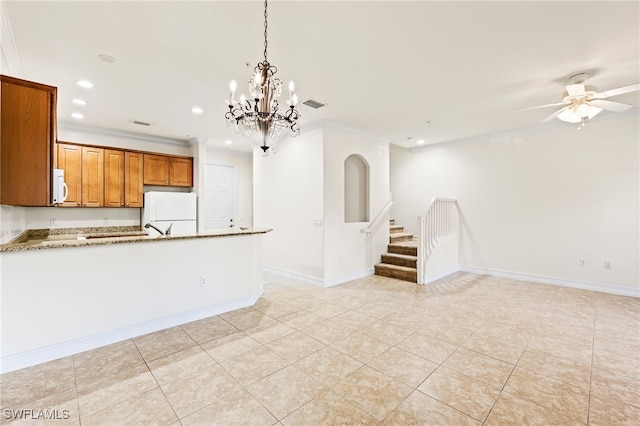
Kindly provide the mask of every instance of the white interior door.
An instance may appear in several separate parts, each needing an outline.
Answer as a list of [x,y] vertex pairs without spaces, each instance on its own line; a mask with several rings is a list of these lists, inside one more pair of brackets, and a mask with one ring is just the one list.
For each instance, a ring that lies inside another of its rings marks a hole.
[[235,208],[236,202],[236,166],[213,164],[205,164],[205,229],[211,229],[236,226]]

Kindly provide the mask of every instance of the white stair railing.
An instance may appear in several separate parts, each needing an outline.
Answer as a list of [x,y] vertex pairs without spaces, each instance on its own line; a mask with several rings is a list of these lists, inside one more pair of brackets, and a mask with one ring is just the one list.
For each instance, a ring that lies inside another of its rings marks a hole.
[[429,206],[425,215],[418,217],[417,268],[417,284],[426,284],[427,269],[427,262],[437,246],[438,242],[441,238],[459,235],[459,224],[458,205],[456,199],[434,197]]

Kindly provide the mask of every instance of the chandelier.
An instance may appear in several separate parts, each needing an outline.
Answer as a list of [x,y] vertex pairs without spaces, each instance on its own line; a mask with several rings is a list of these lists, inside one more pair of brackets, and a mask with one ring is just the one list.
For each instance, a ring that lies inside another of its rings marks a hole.
[[227,126],[233,126],[237,133],[241,133],[253,140],[266,154],[269,148],[289,134],[294,137],[299,134],[300,128],[298,121],[300,115],[296,109],[297,99],[292,81],[288,84],[289,94],[288,107],[282,111],[278,100],[282,91],[282,81],[274,76],[278,69],[267,61],[267,27],[267,0],[264,4],[264,61],[258,63],[254,70],[254,74],[249,82],[250,99],[246,99],[243,94],[237,102],[234,95],[237,88],[235,80],[230,82],[230,94],[227,102],[229,110],[225,115]]

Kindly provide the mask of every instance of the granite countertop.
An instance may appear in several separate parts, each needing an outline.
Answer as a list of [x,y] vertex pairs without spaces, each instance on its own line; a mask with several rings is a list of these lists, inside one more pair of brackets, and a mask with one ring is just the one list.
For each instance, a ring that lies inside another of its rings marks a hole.
[[146,243],[163,241],[234,236],[258,234],[262,234],[272,231],[267,228],[225,228],[187,235],[149,236],[137,226],[121,226],[117,227],[62,228],[48,229],[34,229],[26,231],[7,243],[0,245],[0,252],[11,252],[71,247],[77,247],[131,243]]

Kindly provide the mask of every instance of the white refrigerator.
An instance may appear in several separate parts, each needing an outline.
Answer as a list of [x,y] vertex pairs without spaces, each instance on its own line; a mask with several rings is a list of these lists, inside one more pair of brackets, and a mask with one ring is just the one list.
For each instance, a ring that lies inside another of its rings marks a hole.
[[[141,225],[148,235],[156,236],[160,233],[152,227],[156,227],[164,233],[170,227],[170,235],[188,235],[197,233],[197,221],[196,223],[197,212],[196,193],[168,192],[153,191],[144,193],[144,206],[142,210],[142,221]],[[146,226],[148,224],[153,226]]]

